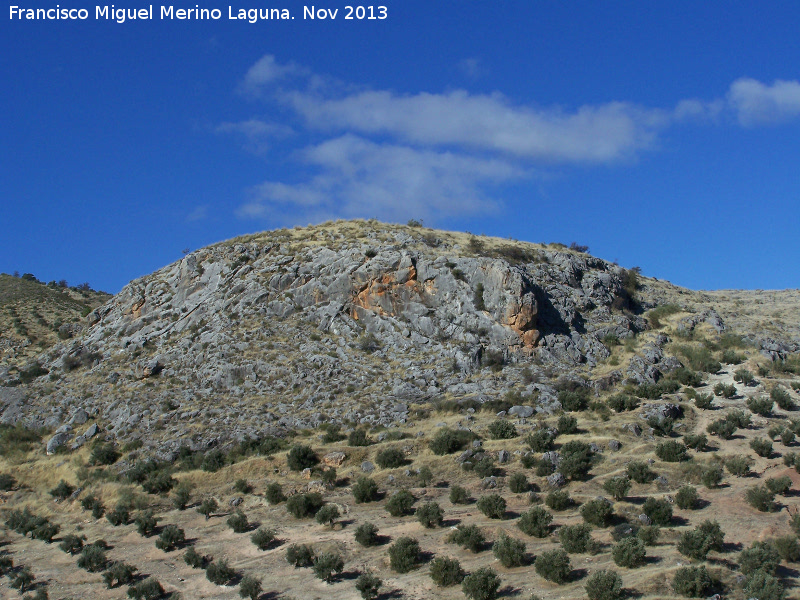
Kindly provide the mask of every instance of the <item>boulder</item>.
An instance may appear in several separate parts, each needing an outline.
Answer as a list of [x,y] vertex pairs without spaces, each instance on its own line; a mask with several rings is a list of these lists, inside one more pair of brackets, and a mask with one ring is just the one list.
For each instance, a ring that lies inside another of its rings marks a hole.
[[532,416],[535,411],[534,407],[528,406],[517,405],[511,407],[508,411],[508,415],[516,416],[522,418],[528,418]]
[[345,460],[346,456],[344,452],[339,451],[335,451],[327,454],[323,457],[323,463],[325,466],[337,468],[341,466]]
[[48,441],[46,445],[46,451],[47,455],[52,455],[69,440],[71,436],[67,431],[57,433],[51,437]]

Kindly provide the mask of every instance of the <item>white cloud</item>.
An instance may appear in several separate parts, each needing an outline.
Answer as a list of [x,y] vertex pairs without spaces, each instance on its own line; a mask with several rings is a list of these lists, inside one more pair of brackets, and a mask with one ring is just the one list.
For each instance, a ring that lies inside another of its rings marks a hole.
[[366,215],[389,219],[426,218],[479,213],[498,208],[498,204],[485,192],[485,188],[524,177],[524,171],[502,160],[472,157],[389,144],[379,144],[348,134],[308,148],[303,153],[305,163],[317,169],[319,173],[308,182],[292,185],[279,182],[265,182],[251,190],[252,199],[236,213],[242,217],[261,217],[272,213],[270,207],[290,205],[350,217]]
[[457,66],[459,70],[468,78],[473,80],[478,79],[483,76],[486,71],[481,61],[477,58],[468,58],[460,61]]
[[199,205],[192,210],[187,216],[186,219],[187,222],[194,222],[204,220],[207,218],[208,212],[208,205]]
[[399,96],[386,91],[367,91],[334,100],[298,91],[284,94],[283,98],[316,129],[342,129],[367,134],[389,134],[411,143],[435,146],[453,146],[514,155],[521,158],[552,162],[608,162],[628,157],[652,143],[658,130],[668,122],[668,114],[658,109],[644,109],[628,103],[616,102],[593,106],[584,106],[571,113],[557,108],[545,110],[514,106],[501,95],[471,95],[464,90],[443,94],[422,93],[411,96]]
[[273,55],[264,55],[247,71],[239,90],[250,93],[256,93],[263,87],[287,76],[291,74],[302,74],[307,71],[299,67],[293,63],[283,64],[278,63]]
[[745,126],[776,123],[795,118],[800,116],[800,82],[794,81],[776,80],[770,87],[752,78],[742,78],[737,80],[731,85],[727,98],[740,123]]

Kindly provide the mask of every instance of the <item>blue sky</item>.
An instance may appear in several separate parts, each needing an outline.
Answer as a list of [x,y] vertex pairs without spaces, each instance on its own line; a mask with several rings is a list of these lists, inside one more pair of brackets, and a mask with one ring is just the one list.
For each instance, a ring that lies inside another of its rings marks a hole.
[[[89,7],[89,20],[11,20],[7,3],[0,36],[1,109],[0,180],[3,231],[0,237],[0,272],[31,272],[44,281],[63,278],[116,293],[126,282],[180,258],[183,248],[195,249],[239,234],[336,218],[421,219],[430,226],[532,241],[586,244],[593,254],[694,289],[799,287],[800,240],[800,5],[796,2],[534,2],[418,1],[388,2],[386,20],[344,20],[347,2],[314,2],[316,8],[340,9],[335,20],[303,20],[303,4],[288,0],[268,7],[288,9],[294,20],[251,22],[228,19],[228,8],[258,8],[259,4],[201,3],[222,12],[221,20],[161,21],[157,3],[153,20],[118,22],[94,19],[94,5],[61,1],[61,8]],[[149,4],[128,2],[117,7],[144,8]]]

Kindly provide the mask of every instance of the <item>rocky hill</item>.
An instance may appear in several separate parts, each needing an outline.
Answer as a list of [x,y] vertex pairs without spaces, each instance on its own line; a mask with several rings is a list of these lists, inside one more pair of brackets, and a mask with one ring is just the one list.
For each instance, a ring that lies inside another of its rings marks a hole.
[[409,403],[469,399],[481,402],[511,396],[545,414],[558,409],[556,381],[571,379],[600,391],[625,380],[650,384],[681,366],[680,358],[668,351],[670,337],[656,334],[648,312],[667,305],[684,335],[701,326],[746,337],[772,362],[798,351],[798,292],[784,292],[782,321],[765,311],[755,317],[747,293],[700,293],[679,288],[558,244],[541,245],[369,221],[351,221],[250,235],[198,250],[151,275],[132,281],[118,294],[90,312],[80,326],[70,326],[70,339],[57,340],[30,363],[0,372],[6,384],[19,383],[18,372],[28,373],[25,383],[0,390],[2,423],[45,427],[57,432],[49,446],[81,446],[89,428],[117,441],[143,440],[146,449],[167,457],[185,443],[197,450],[247,437],[317,426],[326,422],[396,426],[409,419]]

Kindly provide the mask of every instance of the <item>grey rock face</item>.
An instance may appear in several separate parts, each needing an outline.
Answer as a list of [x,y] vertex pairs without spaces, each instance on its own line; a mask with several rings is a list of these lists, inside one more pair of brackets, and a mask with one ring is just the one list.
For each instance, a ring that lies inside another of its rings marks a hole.
[[503,464],[507,463],[510,459],[510,455],[508,451],[504,450],[500,450],[498,453],[498,463]]
[[508,411],[508,415],[516,416],[522,418],[528,418],[532,416],[535,411],[534,407],[530,406],[512,406]]
[[369,473],[373,472],[375,469],[375,467],[373,463],[369,461],[365,461],[361,463],[361,468],[362,472]]
[[85,423],[88,419],[88,414],[83,408],[79,408],[73,413],[69,423],[73,425],[81,425]]
[[613,439],[609,441],[609,449],[615,452],[619,450],[621,446],[620,442],[617,440],[613,440]]
[[565,477],[559,472],[555,472],[547,477],[547,481],[550,486],[554,488],[559,488],[564,486],[567,482]]
[[67,443],[71,436],[68,432],[60,432],[52,436],[48,441],[46,445],[46,453],[50,455],[54,454],[60,447]]

